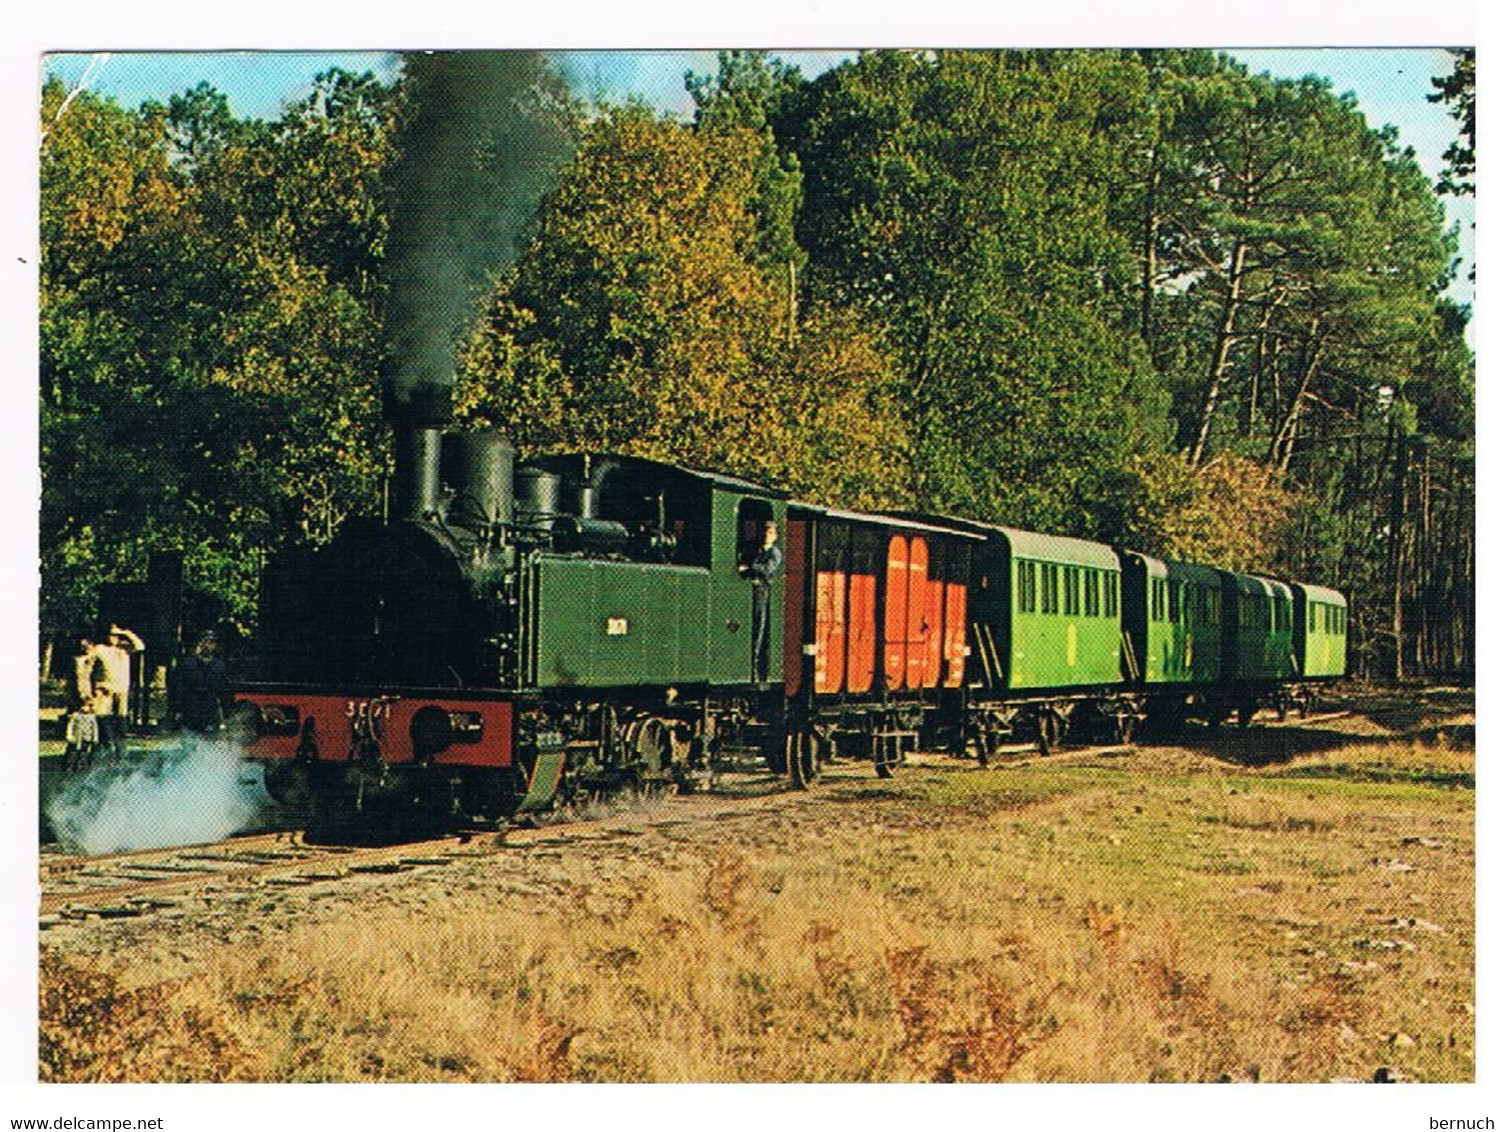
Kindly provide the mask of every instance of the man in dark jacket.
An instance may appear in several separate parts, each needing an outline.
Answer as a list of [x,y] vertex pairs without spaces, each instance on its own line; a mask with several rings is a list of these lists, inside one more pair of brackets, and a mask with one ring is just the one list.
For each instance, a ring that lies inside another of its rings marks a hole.
[[762,546],[749,564],[741,568],[742,575],[753,580],[753,653],[755,681],[760,684],[767,683],[771,634],[770,589],[782,563],[782,553],[777,545],[778,531],[776,522],[768,521],[764,526]]
[[173,671],[169,689],[169,708],[186,731],[204,737],[217,735],[230,709],[231,695],[227,666],[216,656],[217,640],[213,631],[200,634],[191,654],[181,659]]

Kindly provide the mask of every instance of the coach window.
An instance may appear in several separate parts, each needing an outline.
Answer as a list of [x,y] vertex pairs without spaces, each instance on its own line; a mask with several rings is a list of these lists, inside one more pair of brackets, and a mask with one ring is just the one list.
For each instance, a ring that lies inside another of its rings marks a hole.
[[1171,580],[1168,584],[1169,596],[1169,619],[1173,624],[1181,621],[1181,582]]

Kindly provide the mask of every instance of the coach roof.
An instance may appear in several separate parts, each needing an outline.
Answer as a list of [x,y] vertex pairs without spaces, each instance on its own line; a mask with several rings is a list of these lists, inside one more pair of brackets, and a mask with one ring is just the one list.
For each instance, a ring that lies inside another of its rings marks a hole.
[[1013,556],[1043,561],[1095,567],[1115,573],[1121,570],[1117,554],[1107,545],[1087,540],[1063,536],[1048,535],[974,520],[942,516],[929,517],[932,522],[979,534],[985,537],[1004,539]]

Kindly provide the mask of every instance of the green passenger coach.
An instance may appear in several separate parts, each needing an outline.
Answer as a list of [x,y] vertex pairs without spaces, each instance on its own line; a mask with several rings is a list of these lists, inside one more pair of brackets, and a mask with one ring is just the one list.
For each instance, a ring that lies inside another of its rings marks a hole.
[[1223,604],[1225,612],[1224,682],[1235,684],[1273,684],[1292,678],[1296,672],[1293,644],[1293,603],[1291,587],[1284,583],[1265,578],[1225,571]]
[[1152,685],[1208,685],[1216,682],[1221,674],[1223,645],[1223,573],[1209,567],[1158,559],[1132,551],[1122,551],[1124,598],[1123,626],[1125,675],[1129,681]]
[[981,524],[977,526],[988,538],[976,574],[977,608],[972,612],[974,654],[979,654],[979,673],[985,686],[1013,691],[1092,688],[1115,684],[1120,680],[1120,633],[1121,571],[1118,557],[1108,546],[1083,540]]
[[1347,602],[1342,594],[1331,588],[1296,582],[1292,587],[1294,594],[1294,648],[1299,668],[1298,675],[1303,678],[1336,678],[1346,674],[1347,658]]

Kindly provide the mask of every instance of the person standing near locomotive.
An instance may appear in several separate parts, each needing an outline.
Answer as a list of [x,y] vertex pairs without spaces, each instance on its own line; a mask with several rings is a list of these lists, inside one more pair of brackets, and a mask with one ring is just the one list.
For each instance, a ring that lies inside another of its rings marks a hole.
[[218,733],[226,720],[232,697],[227,666],[217,655],[217,637],[213,631],[205,631],[198,636],[191,654],[181,659],[172,671],[168,688],[170,713],[180,723],[186,734],[204,738],[211,737]]
[[99,661],[96,644],[86,632],[77,633],[75,650],[71,659],[72,667],[66,687],[66,710],[69,715],[79,711],[92,700],[96,685],[96,677]]
[[100,723],[101,741],[113,757],[123,754],[127,734],[132,661],[132,654],[145,650],[145,644],[139,636],[131,630],[117,625],[111,625],[106,643],[96,645],[94,651],[103,673],[99,683],[104,693]]
[[755,683],[766,684],[768,676],[771,630],[771,584],[782,564],[782,553],[777,545],[778,525],[771,520],[764,523],[762,545],[751,561],[739,571],[753,580],[753,662]]

